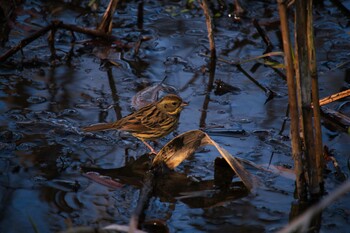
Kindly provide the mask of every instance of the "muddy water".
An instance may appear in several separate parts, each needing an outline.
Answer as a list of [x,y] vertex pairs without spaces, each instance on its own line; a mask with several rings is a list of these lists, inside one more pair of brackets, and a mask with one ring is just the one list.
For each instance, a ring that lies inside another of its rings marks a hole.
[[[50,52],[44,36],[23,49],[25,63],[21,63],[22,55],[18,53],[0,69],[0,120],[0,137],[1,197],[0,232],[57,232],[71,226],[84,226],[101,227],[114,223],[127,225],[138,199],[143,177],[150,163],[145,146],[136,139],[124,133],[109,132],[94,134],[83,134],[78,128],[92,123],[113,121],[132,112],[131,98],[143,88],[159,83],[167,76],[165,83],[176,88],[180,94],[190,104],[183,112],[176,134],[199,128],[208,77],[208,72],[203,73],[209,61],[204,55],[208,47],[205,22],[200,10],[182,11],[186,8],[177,1],[164,3],[145,1],[144,24],[143,30],[136,30],[137,3],[132,2],[123,4],[115,18],[116,27],[112,33],[122,39],[112,46],[92,41],[87,41],[87,37],[77,34],[77,40],[73,47],[74,53],[69,63],[67,57],[72,45],[70,33],[58,31],[56,37],[57,54],[62,60],[49,61]],[[247,194],[236,177],[229,189],[214,188],[214,159],[220,155],[214,148],[208,146],[200,150],[168,175],[159,179],[161,185],[155,192],[145,213],[145,222],[155,221],[172,232],[273,232],[288,223],[293,201],[294,183],[292,174],[287,171],[280,173],[265,173],[249,167],[251,172],[261,178],[260,186],[254,194]],[[271,161],[273,166],[293,167],[293,162],[290,154],[289,123],[280,133],[285,117],[287,102],[287,88],[284,79],[273,69],[253,63],[246,63],[241,67],[262,84],[275,92],[277,97],[266,103],[267,94],[233,66],[218,61],[215,77],[241,90],[220,95],[210,94],[209,106],[206,110],[205,129],[214,140],[235,155],[265,166]],[[325,0],[324,6],[316,9],[315,26],[321,98],[349,87],[348,65],[336,69],[339,64],[348,60],[349,47],[348,20],[337,7]],[[274,51],[280,51],[277,7],[275,2],[252,1],[244,7],[249,11],[239,24],[226,16],[215,18],[217,51],[220,58],[232,60],[261,55],[267,48],[252,23],[252,18],[257,18],[274,45]],[[85,2],[75,6],[71,4],[35,1],[20,6],[16,11],[17,17],[14,21],[7,46],[12,46],[54,18],[75,24],[93,26],[99,12],[94,14],[85,8]],[[321,232],[346,232],[346,227],[349,223],[349,194],[323,213]],[[342,170],[349,175],[347,164],[350,147],[348,135],[334,128],[323,127],[323,140],[339,161]],[[90,168],[98,169],[100,173],[119,180],[124,185],[120,188],[113,188],[97,183],[82,174]],[[326,188],[329,193],[339,184],[334,175],[334,169],[329,165],[330,172],[326,178]],[[152,38],[142,44],[138,55],[134,56],[133,45],[141,35]],[[159,141],[158,149],[175,135],[171,134]],[[117,66],[107,65],[100,60],[106,58],[116,62]],[[334,110],[346,101],[342,101],[330,105]],[[119,44],[128,44],[120,49]],[[1,54],[7,49],[2,47]]]

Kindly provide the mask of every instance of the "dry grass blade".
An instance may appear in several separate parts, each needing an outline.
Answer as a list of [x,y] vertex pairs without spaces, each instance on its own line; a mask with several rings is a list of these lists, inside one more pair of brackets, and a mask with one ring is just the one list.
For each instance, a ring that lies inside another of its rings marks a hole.
[[281,233],[304,232],[309,232],[309,226],[313,216],[314,216],[323,210],[341,197],[350,191],[350,183],[349,181],[347,182],[342,184],[341,186],[331,193],[321,201],[317,204],[309,209],[304,213],[297,218],[292,221],[289,225],[280,231],[278,232]]
[[[124,225],[112,224],[113,225],[109,225],[103,228],[103,229],[108,230],[112,230],[116,232],[129,232],[130,230],[130,228],[129,227]],[[146,233],[145,231],[139,230],[137,229],[132,232],[136,233]]]
[[[96,228],[85,226],[76,227],[70,228],[64,231],[60,232],[61,233],[103,233],[122,232],[130,232],[131,228],[130,230],[129,226],[124,225],[112,224],[113,225],[109,225],[103,228]],[[135,233],[145,233],[147,232],[140,230],[136,229],[131,232]]]
[[[273,56],[283,56],[284,54],[284,53],[280,51],[277,51],[273,52],[265,53],[265,54],[254,57],[249,58],[240,60],[239,59],[232,61],[227,60],[222,58],[218,58],[218,61],[224,62],[224,63],[232,65],[240,65],[251,62],[259,62],[266,65],[278,68],[285,68],[285,65],[281,63],[275,62],[261,61],[261,60],[266,58],[270,58]],[[199,55],[201,55],[206,57],[210,57],[206,54],[203,54],[203,53]]]
[[228,151],[221,147],[207,135],[208,144],[210,144],[216,147],[216,148],[220,153],[221,155],[235,172],[241,179],[243,183],[244,183],[248,190],[252,190],[254,185],[254,181],[253,177],[242,165],[235,157],[231,155]]
[[[265,53],[265,54],[259,56],[253,57],[243,60],[240,61],[239,64],[242,64],[254,61],[260,60],[264,58],[269,58],[273,56],[284,56],[284,53],[280,51],[276,51],[274,52]],[[281,68],[284,68],[284,65],[278,63]]]
[[250,192],[254,187],[254,180],[253,175],[246,170],[244,168],[238,160],[227,151],[221,147],[214,141],[205,133],[199,130],[193,130],[182,134],[178,136],[166,144],[158,153],[153,161],[154,166],[164,162],[171,170],[178,166],[181,162],[194,153],[201,146],[208,145],[212,145],[218,150],[221,155],[240,178]]

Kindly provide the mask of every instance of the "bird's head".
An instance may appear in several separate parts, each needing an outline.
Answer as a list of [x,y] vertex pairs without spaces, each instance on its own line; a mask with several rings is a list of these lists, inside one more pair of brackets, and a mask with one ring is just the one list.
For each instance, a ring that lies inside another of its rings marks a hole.
[[188,105],[188,103],[184,102],[180,96],[173,94],[168,94],[158,101],[157,104],[156,103],[158,109],[170,115],[174,115],[178,114],[182,111],[183,107]]

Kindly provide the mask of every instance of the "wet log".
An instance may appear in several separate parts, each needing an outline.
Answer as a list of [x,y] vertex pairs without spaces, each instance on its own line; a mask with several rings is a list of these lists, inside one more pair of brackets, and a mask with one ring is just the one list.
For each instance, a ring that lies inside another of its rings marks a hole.
[[144,211],[147,207],[151,196],[155,186],[155,175],[157,171],[157,167],[147,172],[146,176],[143,180],[143,186],[141,190],[138,202],[133,214],[132,215],[129,225],[129,232],[134,232],[138,229],[140,224],[144,221]]
[[330,123],[339,127],[345,132],[350,133],[350,117],[347,116],[336,111],[326,107],[322,107],[321,109],[321,113],[324,119]]

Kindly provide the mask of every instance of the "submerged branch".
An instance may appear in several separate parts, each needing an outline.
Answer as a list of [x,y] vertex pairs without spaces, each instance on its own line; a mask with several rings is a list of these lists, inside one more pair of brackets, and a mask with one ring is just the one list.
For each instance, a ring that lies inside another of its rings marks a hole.
[[[232,62],[224,59],[218,58],[218,61],[220,61],[228,64],[235,65],[239,71],[240,71],[250,80],[257,86],[262,90],[263,90],[268,97],[265,103],[266,103],[270,100],[273,99],[276,94],[271,90],[263,85],[254,78],[246,71],[244,70],[240,64],[262,58],[274,55],[279,55],[277,56],[283,55],[283,52],[273,52],[266,54],[256,57],[242,61],[238,62]],[[202,54],[200,55],[206,56],[208,56],[204,54]]]
[[152,171],[148,171],[143,181],[143,187],[140,193],[139,199],[136,207],[132,216],[130,220],[129,227],[129,231],[127,232],[131,233],[135,232],[138,228],[138,226],[143,220],[142,215],[143,217],[143,213],[147,206],[149,202],[149,200],[153,191],[155,179],[155,170],[150,170]]
[[[94,29],[85,28],[70,24],[66,24],[61,21],[52,21],[51,24],[43,28],[31,35],[22,40],[15,46],[0,56],[0,63],[5,61],[10,57],[16,53],[35,40],[44,35],[48,32],[50,31],[54,32],[55,31],[59,29],[64,29],[69,31],[74,32],[85,34],[90,36],[99,37],[103,39],[109,40],[113,40],[116,39],[116,38],[101,31]],[[54,48],[51,40],[53,40],[54,33],[52,33],[50,37],[49,36],[49,43],[51,51],[53,53],[52,49]]]
[[259,34],[262,38],[267,47],[266,48],[265,53],[271,52],[271,51],[273,47],[273,46],[270,39],[269,38],[266,34],[264,30],[261,27],[257,19],[253,19],[253,24],[257,30]]
[[35,33],[22,40],[17,45],[6,52],[2,55],[0,57],[0,63],[5,61],[6,60],[14,54],[38,38],[42,36],[52,29],[53,25],[53,24],[50,25],[45,27],[41,29]]

